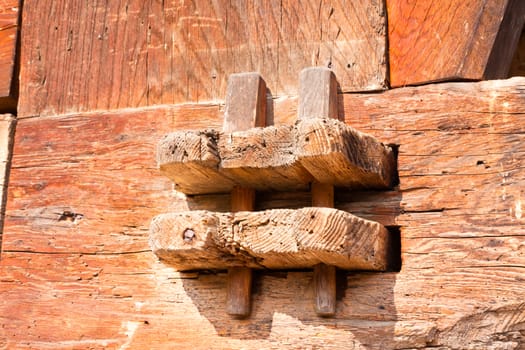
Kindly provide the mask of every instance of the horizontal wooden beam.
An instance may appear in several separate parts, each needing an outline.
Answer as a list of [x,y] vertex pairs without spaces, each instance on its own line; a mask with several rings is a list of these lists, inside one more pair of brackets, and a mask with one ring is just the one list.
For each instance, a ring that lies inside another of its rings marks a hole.
[[[85,6],[85,1],[70,0],[67,5],[51,0],[42,0],[32,3],[24,9],[23,20],[27,24],[22,39],[22,59],[26,66],[21,73],[20,116],[50,115],[95,110],[107,110],[189,102],[215,101],[226,96],[228,76],[235,72],[260,71],[273,95],[281,96],[297,94],[297,77],[302,68],[314,65],[331,67],[337,75],[343,91],[363,91],[382,90],[387,87],[386,13],[384,1],[364,0],[349,5],[342,2],[309,0],[304,2],[274,0],[260,1],[250,0],[235,2],[228,0],[178,0],[145,2],[141,0],[133,0],[109,5]],[[49,18],[55,18],[59,14],[56,25],[49,25]]]
[[236,184],[218,171],[220,160],[217,144],[218,132],[214,131],[205,132],[193,131],[184,131],[168,134],[162,138],[157,147],[157,162],[162,174],[175,181],[179,191],[190,194],[201,193],[229,192]]
[[387,249],[389,241],[388,231],[381,224],[363,219],[346,212],[329,208],[308,208],[296,209],[278,209],[256,212],[217,213],[206,211],[192,211],[164,214],[154,217],[150,227],[150,244],[153,252],[163,260],[172,264],[179,270],[214,269],[225,269],[232,266],[244,266],[254,268],[270,268],[274,269],[295,268],[307,268],[323,263],[350,270],[384,270],[387,266]]
[[181,192],[191,194],[227,192],[236,184],[260,190],[294,190],[307,188],[312,180],[350,188],[388,188],[393,184],[396,168],[394,155],[392,149],[378,141],[374,137],[364,134],[337,120],[314,119],[300,120],[295,126],[283,126],[252,129],[240,132],[222,133],[216,131],[200,132],[179,131],[166,136],[159,142],[157,154],[158,165],[162,173],[174,181]]
[[467,0],[425,1],[387,0],[390,72],[390,82],[393,87],[420,84],[439,81],[466,79],[473,80],[506,78],[513,58],[525,19],[525,2],[521,0],[493,0],[489,1]]

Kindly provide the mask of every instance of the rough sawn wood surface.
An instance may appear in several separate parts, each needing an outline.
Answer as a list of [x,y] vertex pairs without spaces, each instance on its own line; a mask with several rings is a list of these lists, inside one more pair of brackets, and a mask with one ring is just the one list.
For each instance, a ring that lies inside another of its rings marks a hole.
[[[300,209],[275,209],[255,212],[245,211],[233,213],[217,213],[199,210],[164,214],[154,217],[150,227],[150,246],[155,254],[178,270],[214,270],[238,266],[265,269],[300,269],[311,268],[320,263],[330,264],[346,270],[386,270],[388,265],[389,233],[380,223],[362,219],[343,211],[334,209],[305,207]],[[186,238],[187,231],[192,233]]]
[[365,91],[386,89],[387,83],[386,12],[384,1],[298,1],[282,0],[255,1],[203,0],[170,0],[164,1],[138,0],[104,3],[78,1],[60,1],[42,0],[25,7],[23,12],[24,34],[22,44],[25,60],[20,80],[25,83],[21,86],[19,116],[46,115],[147,106],[170,103],[214,101],[225,97],[228,75],[232,73],[259,71],[274,95],[297,94],[297,79],[303,67],[316,66],[331,67],[336,73],[343,91]]
[[[155,215],[171,211],[194,210],[230,211],[229,195],[186,197],[174,191],[171,181],[158,173],[155,162],[155,146],[161,136],[176,129],[219,127],[223,123],[220,104],[168,106],[109,113],[70,114],[46,118],[24,118],[18,121],[10,180],[0,271],[0,348],[45,349],[191,348],[196,349],[514,349],[525,347],[525,237],[523,207],[525,180],[525,78],[475,83],[450,83],[398,89],[377,94],[344,94],[339,117],[357,129],[371,134],[381,141],[398,145],[399,186],[392,191],[351,193],[337,190],[335,194],[335,207],[400,230],[402,271],[383,273],[363,272],[340,275],[336,317],[328,320],[316,316],[312,305],[313,287],[311,271],[256,273],[252,316],[244,321],[232,320],[224,314],[226,274],[184,274],[159,262],[148,246],[148,225]],[[310,193],[258,193],[256,210],[310,206]],[[293,124],[296,116],[296,99],[278,100],[274,106],[274,124]]]

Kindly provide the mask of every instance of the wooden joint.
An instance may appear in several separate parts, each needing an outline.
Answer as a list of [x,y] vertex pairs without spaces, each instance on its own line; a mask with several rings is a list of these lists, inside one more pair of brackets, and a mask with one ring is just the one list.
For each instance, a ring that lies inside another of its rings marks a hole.
[[[158,143],[157,156],[160,171],[175,182],[178,190],[188,194],[231,193],[231,213],[217,213],[206,211],[194,211],[164,214],[153,219],[150,230],[150,244],[155,254],[180,270],[211,269],[228,269],[226,310],[232,317],[241,318],[249,316],[251,308],[252,269],[314,268],[314,308],[319,316],[328,317],[336,314],[336,269],[384,271],[387,267],[388,231],[381,224],[356,217],[349,213],[334,209],[334,187],[387,189],[391,186],[395,178],[395,162],[393,150],[369,135],[364,134],[337,120],[337,80],[330,69],[316,67],[303,70],[300,75],[298,122],[293,126],[266,126],[266,86],[263,79],[256,73],[231,74],[228,83],[223,130],[180,131],[168,135]],[[296,209],[278,209],[254,212],[257,190],[294,190],[311,188],[312,200],[311,207]]]

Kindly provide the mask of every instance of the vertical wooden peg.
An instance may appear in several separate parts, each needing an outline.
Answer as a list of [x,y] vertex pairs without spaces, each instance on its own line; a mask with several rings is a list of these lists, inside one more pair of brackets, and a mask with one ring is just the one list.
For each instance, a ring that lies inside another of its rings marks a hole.
[[[264,127],[266,123],[266,84],[260,75],[256,73],[240,73],[230,75],[228,82],[223,130],[225,132],[243,131],[255,127]],[[252,269],[240,266],[230,268],[228,272],[227,293],[227,313],[238,318],[243,318],[249,316],[251,309],[251,299]],[[231,191],[231,211],[250,211],[254,210],[255,192],[252,188],[236,187]]]
[[[337,83],[335,75],[330,69],[322,67],[315,67],[305,69],[301,72],[300,77],[298,119],[319,118],[338,118],[337,97]],[[335,315],[336,307],[336,267],[324,264],[318,264],[314,269],[314,282],[315,310],[318,315],[324,317],[330,317]],[[312,202],[312,206],[321,207],[334,207],[334,192],[333,185],[321,183],[314,181],[311,186]]]
[[303,69],[300,74],[298,114],[298,119],[321,118],[329,118],[338,119],[337,83],[335,75],[330,69],[322,67],[314,67]]

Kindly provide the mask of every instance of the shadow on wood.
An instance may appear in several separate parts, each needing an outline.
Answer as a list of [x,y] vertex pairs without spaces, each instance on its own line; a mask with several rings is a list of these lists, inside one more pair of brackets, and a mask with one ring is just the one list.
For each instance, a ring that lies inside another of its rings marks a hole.
[[[210,321],[219,336],[242,340],[271,339],[273,333],[283,331],[281,325],[291,323],[302,329],[318,330],[319,332],[344,331],[348,333],[347,342],[333,345],[355,350],[370,341],[370,332],[376,333],[374,346],[381,348],[393,348],[395,344],[394,335],[395,324],[398,318],[394,300],[394,291],[397,273],[400,267],[400,247],[397,246],[389,257],[389,272],[360,272],[339,270],[337,274],[336,317],[328,319],[320,317],[316,314],[312,301],[314,297],[314,281],[313,270],[268,271],[255,269],[252,287],[252,312],[248,319],[240,320],[232,318],[228,319],[221,314],[226,301],[225,289],[227,281],[226,272],[208,273],[200,273],[197,279],[182,279],[184,289],[201,315]],[[393,226],[400,211],[401,194],[398,190],[354,192],[346,189],[335,188],[335,208],[361,208],[357,215],[373,218],[387,226],[395,244],[399,245],[399,230]],[[311,204],[311,192],[257,192],[256,210],[303,207]],[[223,208],[217,208],[214,201],[202,196],[193,196],[187,201],[191,210],[211,210],[228,211],[227,203]],[[320,338],[318,346],[326,346]]]
[[[202,274],[196,279],[186,279],[182,280],[185,291],[199,311],[214,327],[218,335],[235,339],[270,339],[273,332],[283,331],[282,324],[291,323],[303,329],[318,330],[319,332],[344,331],[349,332],[345,348],[352,349],[369,342],[371,332],[375,334],[376,344],[382,348],[394,348],[394,328],[397,316],[393,295],[393,290],[396,283],[396,273],[356,273],[340,271],[337,276],[337,311],[335,317],[328,319],[317,316],[312,305],[313,293],[313,271],[274,271],[270,272],[256,271],[252,288],[252,312],[250,318],[242,320],[225,318],[222,312],[226,298],[225,294],[226,274]],[[326,340],[319,339],[319,347]],[[300,337],[299,333],[294,336]]]

